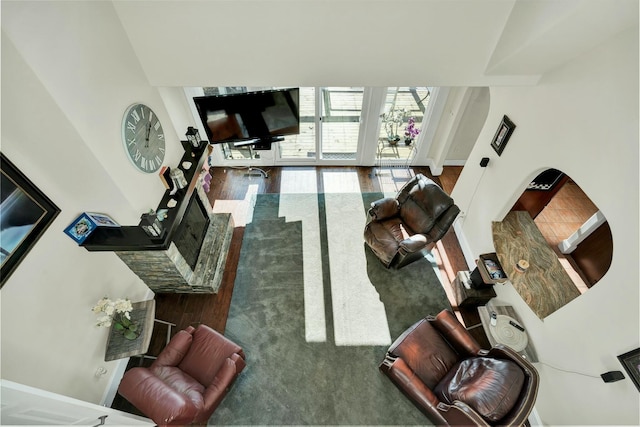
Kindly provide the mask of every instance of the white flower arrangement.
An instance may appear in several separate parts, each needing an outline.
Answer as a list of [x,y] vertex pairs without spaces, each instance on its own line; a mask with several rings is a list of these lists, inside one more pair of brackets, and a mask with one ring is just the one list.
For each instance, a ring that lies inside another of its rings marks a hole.
[[115,329],[123,333],[124,336],[129,339],[135,339],[137,336],[137,327],[135,323],[131,321],[130,314],[132,310],[132,302],[128,299],[118,299],[113,301],[107,297],[102,297],[91,310],[98,315],[96,326],[101,327],[111,327],[112,323]]

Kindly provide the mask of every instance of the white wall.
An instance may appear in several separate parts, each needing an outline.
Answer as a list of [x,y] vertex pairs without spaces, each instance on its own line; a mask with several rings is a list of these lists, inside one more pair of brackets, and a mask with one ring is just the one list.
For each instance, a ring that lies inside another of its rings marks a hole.
[[[625,424],[639,425],[640,421],[640,401],[637,390],[629,379],[606,385],[598,375],[611,370],[623,370],[615,356],[640,346],[638,251],[639,239],[638,140],[638,31],[636,27],[545,75],[536,87],[491,88],[491,105],[487,121],[452,194],[466,214],[460,221],[467,242],[474,255],[494,251],[491,234],[491,221],[501,220],[530,181],[539,171],[551,167],[562,170],[574,179],[607,217],[613,236],[613,259],[609,271],[594,287],[542,321],[528,307],[510,285],[495,285],[499,299],[514,306],[524,323],[542,361],[559,368],[593,375],[598,378],[563,372],[538,364],[542,379],[537,408],[543,421],[548,425]],[[508,114],[517,127],[500,158],[492,149],[490,143],[503,114]],[[481,157],[492,158],[486,170],[477,166]],[[477,184],[477,193],[469,205]]]
[[[2,3],[2,152],[46,194],[58,205],[62,212],[5,284],[1,292],[1,378],[96,403],[100,403],[117,362],[104,362],[107,329],[97,329],[91,308],[99,298],[107,295],[113,298],[128,297],[135,301],[146,299],[149,289],[112,253],[91,253],[80,247],[63,233],[64,228],[83,211],[105,212],[124,225],[136,225],[141,213],[156,206],[164,190],[157,176],[136,172],[125,156],[120,137],[120,126],[125,107],[134,102],[146,102],[162,117],[168,143],[175,140],[175,146],[168,150],[167,160],[177,162],[181,148],[157,90],[148,84],[110,2]],[[109,370],[100,380],[93,375],[101,365]]]
[[[122,223],[136,224],[141,213],[156,206],[164,190],[156,174],[145,174],[132,167],[125,154],[121,137],[121,123],[126,108],[133,103],[141,102],[149,105],[160,119],[166,135],[166,163],[177,162],[183,150],[179,140],[184,138],[185,127],[178,138],[158,89],[150,86],[111,3],[103,1],[93,2],[3,2],[2,7],[2,28],[26,62],[64,113],[97,161],[111,172],[111,178],[129,202],[133,210],[121,213],[119,219]],[[103,198],[102,204],[109,204]]]
[[485,87],[478,87],[473,88],[459,125],[455,132],[453,139],[446,156],[445,163],[450,164],[464,165],[476,142],[479,133],[486,121],[490,103],[489,88]]

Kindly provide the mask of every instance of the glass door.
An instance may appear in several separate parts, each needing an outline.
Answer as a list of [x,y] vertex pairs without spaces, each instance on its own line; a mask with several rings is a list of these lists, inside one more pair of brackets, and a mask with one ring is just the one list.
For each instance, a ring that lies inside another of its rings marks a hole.
[[384,108],[384,112],[381,117],[381,123],[376,156],[376,162],[379,167],[405,166],[409,164],[420,140],[420,136],[424,115],[430,99],[431,87],[388,87]]
[[344,87],[300,87],[300,134],[286,137],[284,141],[278,144],[280,159],[284,160],[299,159],[313,162],[324,161],[356,160],[357,155],[364,88]]
[[357,155],[364,87],[323,87],[319,88],[321,115],[320,119],[321,127],[321,160],[356,160]]
[[300,87],[299,111],[300,127],[300,133],[297,135],[292,135],[286,136],[284,141],[278,143],[279,153],[280,158],[290,160],[290,159],[309,160],[314,161],[317,157],[318,147],[316,132],[318,122],[318,118],[316,114],[317,109],[316,94],[316,88],[312,87]]

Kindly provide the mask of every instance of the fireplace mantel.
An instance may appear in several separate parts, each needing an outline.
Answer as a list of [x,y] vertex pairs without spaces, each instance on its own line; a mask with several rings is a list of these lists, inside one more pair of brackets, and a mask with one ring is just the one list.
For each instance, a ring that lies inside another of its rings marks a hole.
[[[231,241],[234,225],[231,214],[215,214],[204,190],[199,175],[206,159],[205,150],[206,146],[192,151],[187,144],[183,143],[187,148],[179,164],[189,185],[172,196],[167,189],[156,210],[168,209],[168,215],[162,222],[167,231],[163,239],[152,239],[138,226],[123,226],[119,228],[99,228],[86,239],[82,246],[89,251],[113,251],[152,290],[157,293],[216,293],[220,286],[228,251]],[[194,265],[187,261],[176,244],[186,212],[192,198],[199,199],[209,219],[200,248],[191,244],[199,253]],[[168,203],[172,198],[178,203],[172,208],[168,208]],[[192,162],[191,168],[184,169],[182,165],[185,162]]]
[[[177,203],[175,207],[168,209],[167,216],[162,222],[167,232],[162,240],[151,239],[138,225],[124,226],[117,228],[104,227],[98,228],[81,244],[87,251],[113,251],[164,250],[168,249],[181,222],[194,191],[202,191],[204,195],[201,199],[210,212],[211,208],[210,204],[199,181],[199,174],[206,159],[206,143],[202,148],[193,150],[188,146],[179,163],[179,167],[183,172],[189,185],[172,196],[169,190],[165,192],[156,210],[167,209],[168,200],[174,199]],[[189,169],[184,169],[182,165],[185,161],[193,163]]]

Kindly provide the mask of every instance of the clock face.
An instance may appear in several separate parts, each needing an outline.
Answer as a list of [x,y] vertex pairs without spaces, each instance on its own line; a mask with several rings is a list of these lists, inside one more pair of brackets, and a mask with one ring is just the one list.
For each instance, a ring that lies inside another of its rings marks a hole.
[[143,104],[133,104],[127,108],[123,117],[122,126],[122,138],[125,150],[132,164],[139,170],[146,173],[151,173],[159,170],[164,160],[165,154],[165,137],[162,126],[158,118],[150,108]]

